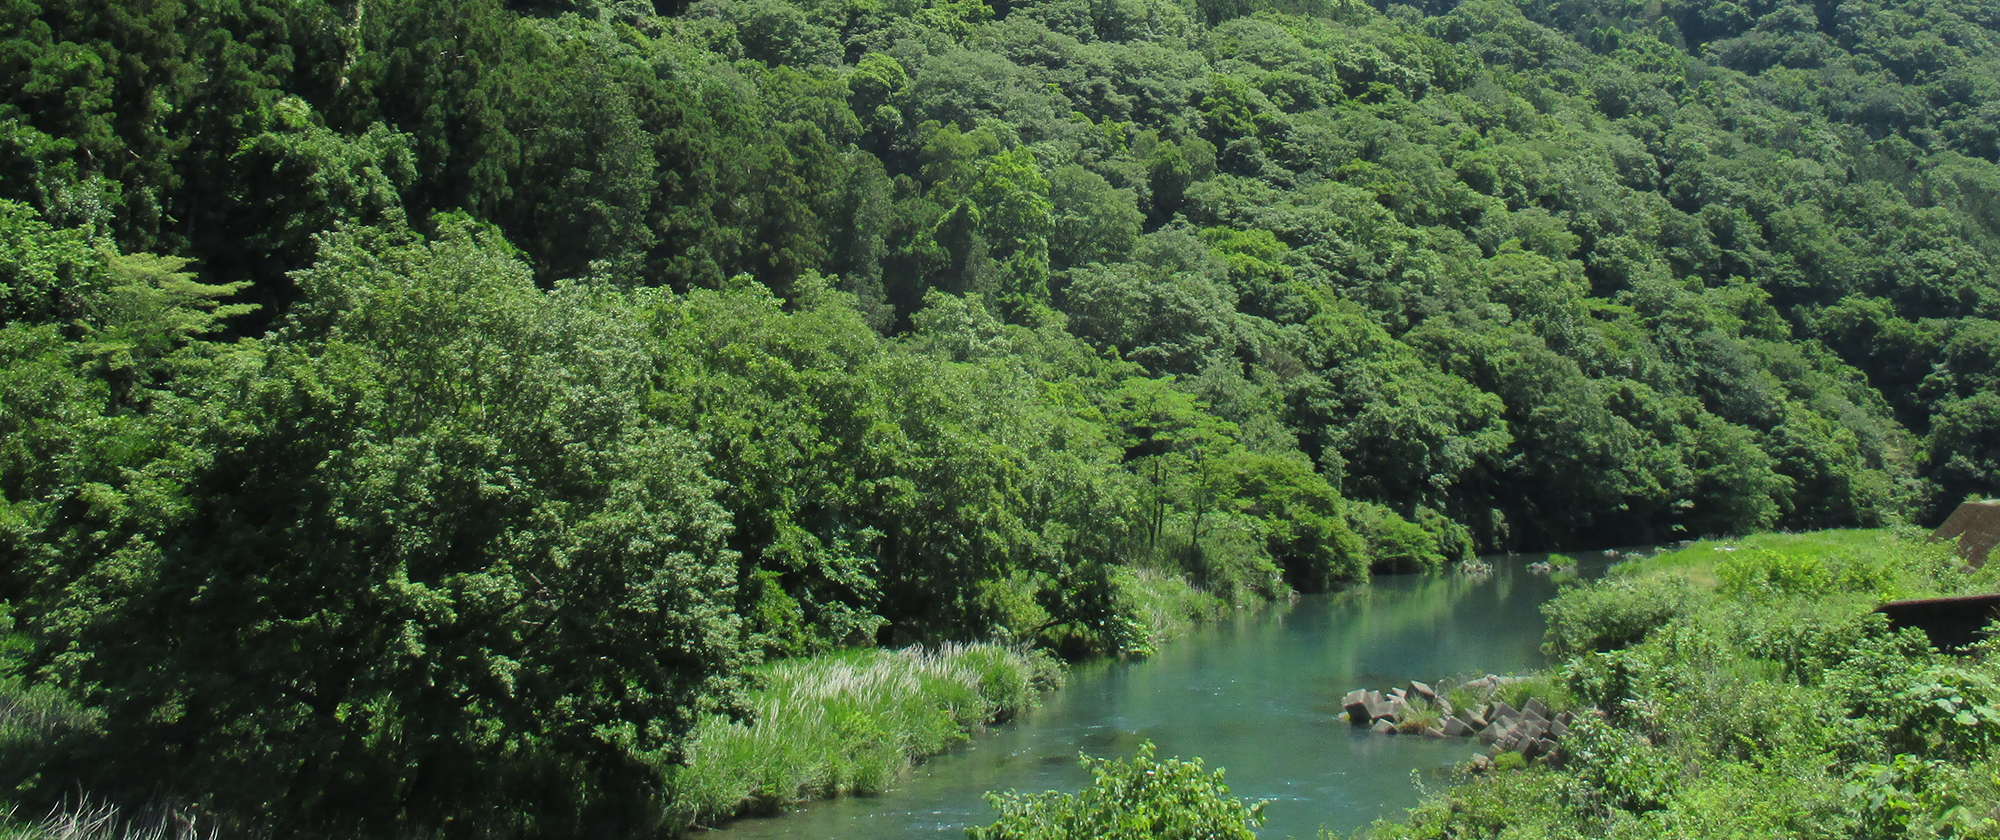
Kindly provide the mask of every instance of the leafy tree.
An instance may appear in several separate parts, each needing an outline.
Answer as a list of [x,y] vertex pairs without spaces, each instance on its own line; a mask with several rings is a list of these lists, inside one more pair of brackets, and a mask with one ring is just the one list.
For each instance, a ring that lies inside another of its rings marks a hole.
[[639,409],[639,342],[609,292],[579,285],[541,293],[505,244],[470,221],[443,219],[436,240],[364,228],[328,237],[317,264],[298,278],[308,297],[269,350],[250,346],[163,419],[198,427],[189,447],[158,449],[132,478],[76,496],[68,516],[47,522],[43,538],[63,550],[41,553],[23,619],[41,642],[35,665],[107,713],[103,752],[75,757],[93,778],[138,781],[159,766],[231,809],[283,827],[435,825],[466,818],[490,831],[576,824],[563,814],[577,808],[611,822],[644,818],[630,809],[649,783],[642,758],[677,748],[700,712],[732,704],[740,665],[723,512],[690,440],[647,421]]

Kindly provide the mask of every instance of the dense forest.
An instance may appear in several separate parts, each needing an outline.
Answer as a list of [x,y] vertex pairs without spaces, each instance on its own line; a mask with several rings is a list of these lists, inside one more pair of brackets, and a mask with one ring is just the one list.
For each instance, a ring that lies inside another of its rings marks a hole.
[[8,690],[0,768],[23,803],[86,790],[137,801],[166,794],[283,835],[642,835],[659,829],[669,766],[707,715],[741,713],[754,662],[860,645],[983,639],[1078,654],[1145,651],[1169,628],[1232,605],[1508,550],[1592,547],[1751,531],[1928,521],[2000,483],[2000,8],[1990,0],[1809,3],[1488,0],[1417,7],[1306,0],[8,0],[0,5],[0,574]]

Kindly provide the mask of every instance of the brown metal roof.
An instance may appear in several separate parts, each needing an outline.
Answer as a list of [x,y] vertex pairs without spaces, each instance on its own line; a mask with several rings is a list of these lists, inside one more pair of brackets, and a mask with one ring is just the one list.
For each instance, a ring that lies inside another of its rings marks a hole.
[[1963,648],[1978,640],[1980,633],[2000,612],[2000,593],[1907,600],[1885,603],[1875,610],[1887,615],[1892,628],[1915,627],[1923,629],[1934,647],[1946,650]]

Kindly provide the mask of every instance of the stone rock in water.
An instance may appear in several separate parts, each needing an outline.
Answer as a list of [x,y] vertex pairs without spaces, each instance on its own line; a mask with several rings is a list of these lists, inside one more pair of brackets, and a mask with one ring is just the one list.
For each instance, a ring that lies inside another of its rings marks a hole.
[[1444,720],[1442,734],[1451,737],[1463,737],[1473,733],[1473,729],[1457,717],[1449,717]]
[[1475,754],[1471,759],[1469,763],[1473,772],[1483,772],[1491,768],[1492,764],[1492,760],[1484,754]]
[[1365,725],[1374,719],[1367,701],[1367,691],[1357,689],[1348,693],[1342,700],[1342,707],[1350,722],[1355,725]]
[[1422,733],[1424,736],[1435,739],[1444,737],[1444,732],[1436,727],[1426,727]]
[[1365,701],[1367,705],[1369,720],[1379,720],[1394,717],[1392,704],[1378,692],[1370,691]]
[[1375,721],[1370,730],[1375,733],[1394,735],[1397,731],[1395,725],[1387,719]]

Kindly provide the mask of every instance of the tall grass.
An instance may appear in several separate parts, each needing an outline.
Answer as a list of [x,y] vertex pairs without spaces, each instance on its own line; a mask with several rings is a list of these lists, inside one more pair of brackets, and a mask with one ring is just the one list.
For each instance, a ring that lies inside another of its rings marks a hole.
[[[14,786],[16,795],[30,788],[37,770],[75,746],[77,734],[91,732],[98,716],[47,686],[25,686],[16,678],[0,679],[0,786]],[[118,806],[86,796],[78,800],[69,794],[38,819],[27,818],[18,808],[0,807],[0,840],[213,840],[218,834],[216,827],[199,822],[182,809],[161,804],[135,811],[121,810]],[[8,639],[0,644],[11,646],[15,639]]]
[[1058,666],[1044,655],[991,644],[952,644],[932,649],[856,650],[821,657],[777,661],[760,668],[763,687],[752,696],[753,722],[741,723],[714,716],[699,723],[687,763],[664,768],[669,790],[668,820],[671,828],[710,825],[743,814],[775,811],[805,799],[884,792],[910,765],[966,739],[981,726],[1010,718],[1035,703],[1040,688],[1060,678]]
[[1179,574],[1144,568],[1122,569],[1113,572],[1112,578],[1116,599],[1116,610],[1112,620],[1122,624],[1114,633],[1118,654],[1149,655],[1160,645],[1221,614],[1228,606],[1228,601],[1192,586]]
[[59,807],[36,823],[21,822],[16,813],[0,817],[0,840],[214,840],[218,834],[212,827],[204,829],[193,818],[169,809],[153,809],[138,815],[125,814],[111,804],[86,802],[73,806]]

